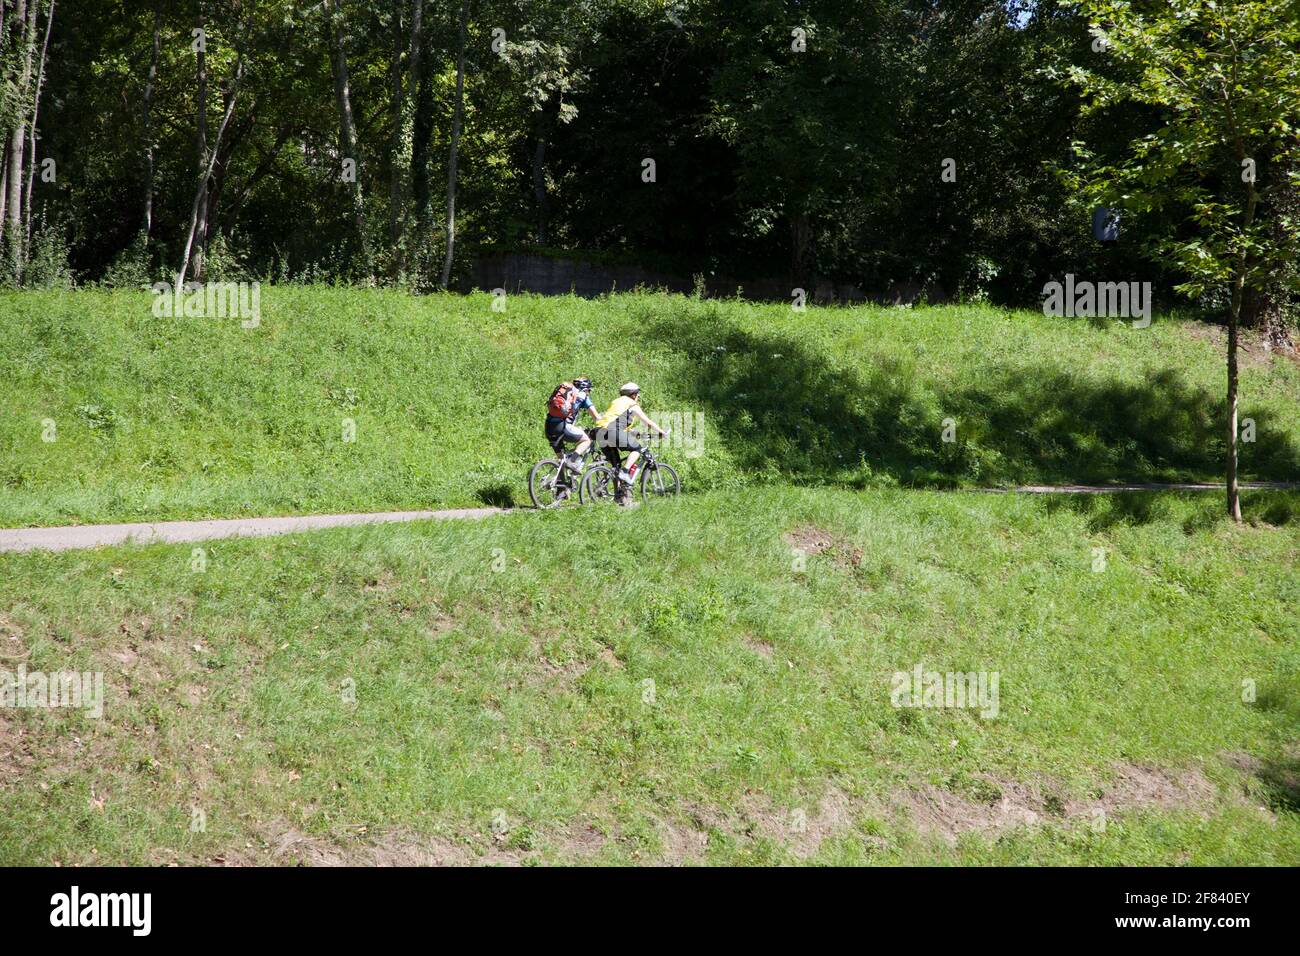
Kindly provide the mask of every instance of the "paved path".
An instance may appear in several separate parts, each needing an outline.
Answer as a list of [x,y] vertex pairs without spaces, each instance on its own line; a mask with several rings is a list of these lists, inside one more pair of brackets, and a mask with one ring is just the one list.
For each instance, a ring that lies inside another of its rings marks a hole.
[[0,552],[11,551],[48,550],[57,551],[127,543],[186,542],[235,537],[274,535],[321,528],[432,519],[480,518],[504,512],[498,508],[472,508],[435,511],[418,511],[228,519],[214,520],[72,526],[0,530]]
[[[991,493],[1028,493],[1043,494],[1056,493],[1079,494],[1094,494],[1139,491],[1215,491],[1226,492],[1226,485],[1214,483],[1138,483],[1119,485],[1037,485],[1016,486],[1004,489],[991,488],[976,490]],[[1300,489],[1300,482],[1239,482],[1241,490],[1258,489]]]
[[[0,552],[39,550],[57,551],[127,543],[188,542],[234,537],[265,536],[331,527],[435,519],[456,519],[479,518],[506,512],[499,508],[470,508],[433,511],[419,511],[187,521],[50,527],[46,528],[0,529]],[[1205,483],[1162,484],[1021,486],[1004,489],[973,489],[985,493],[1034,493],[1097,494],[1133,491],[1224,491],[1224,485]],[[1242,482],[1242,489],[1300,489],[1300,482]]]

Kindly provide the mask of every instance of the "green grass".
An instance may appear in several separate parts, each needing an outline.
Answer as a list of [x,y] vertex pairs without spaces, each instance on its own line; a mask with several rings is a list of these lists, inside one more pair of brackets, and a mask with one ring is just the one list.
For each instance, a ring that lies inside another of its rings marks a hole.
[[[589,509],[444,523],[345,529],[275,539],[210,542],[201,574],[188,545],[0,556],[0,651],[29,650],[28,670],[103,669],[108,690],[102,721],[59,710],[0,713],[0,813],[0,863],[291,861],[323,847],[365,861],[365,846],[438,846],[467,860],[738,863],[1297,864],[1300,860],[1295,741],[1300,722],[1297,494],[1249,493],[1246,511],[1262,519],[1237,529],[1223,522],[1217,495],[1061,499],[901,490],[771,489],[702,494],[628,513]],[[987,807],[1019,783],[1052,794],[1040,823],[995,834],[963,833],[953,847],[923,830],[897,800],[928,785]],[[968,709],[900,709],[890,705],[890,675],[921,663],[928,669],[998,671],[1001,710],[987,719]],[[1049,810],[1106,793],[1124,769],[1151,766],[1206,781],[1204,798],[1184,805],[1131,807],[1110,814],[1103,832]],[[787,533],[825,545],[797,571]],[[804,808],[817,839],[792,834],[779,823]],[[816,808],[829,793],[842,801],[834,826]],[[298,851],[273,853],[286,832],[304,835]],[[206,832],[190,832],[192,807],[206,813]],[[494,839],[491,821],[501,810],[507,827]]]
[[[0,293],[0,526],[521,503],[527,466],[542,454],[541,405],[556,380],[590,373],[602,405],[625,378],[642,383],[648,412],[703,413],[702,455],[668,449],[688,494],[638,511],[523,512],[484,520],[343,529],[271,539],[0,556],[0,669],[103,671],[108,699],[102,721],[65,710],[0,709],[0,863],[389,861],[516,862],[1295,864],[1300,861],[1299,494],[1246,493],[1246,526],[1226,524],[1219,495],[996,496],[952,489],[1020,483],[1216,480],[1220,471],[1223,359],[1206,327],[1165,317],[1146,330],[981,307],[807,310],[639,293],[596,300],[515,296],[496,314],[487,295],[414,297],[386,291],[290,287],[263,289],[261,327],[244,331],[236,320],[154,319],[142,292]],[[1285,481],[1300,475],[1300,367],[1286,358],[1250,359],[1243,371],[1243,417],[1255,420],[1257,441],[1243,446],[1244,477]],[[999,712],[892,706],[892,675],[914,669],[998,673]],[[1033,825],[981,830],[1003,804],[1039,813]],[[937,833],[926,804],[942,795],[949,808]]]
[[[264,288],[261,327],[247,331],[234,319],[155,319],[144,292],[0,293],[5,326],[0,367],[0,526],[520,503],[528,465],[548,452],[541,433],[542,405],[554,382],[582,371],[595,377],[602,406],[626,378],[642,383],[648,412],[703,414],[702,456],[669,455],[691,490],[735,489],[761,482],[850,487],[949,487],[1016,483],[1218,479],[1222,460],[1223,355],[1195,326],[1160,317],[1148,330],[983,307],[808,309],[641,294],[594,300],[516,296],[497,314],[488,295],[415,297],[397,292],[316,287]],[[1300,471],[1300,366],[1282,359],[1244,369],[1242,416],[1255,419],[1258,441],[1242,446],[1244,477],[1293,480]],[[941,441],[946,418],[956,422],[955,443]],[[343,441],[344,419],[356,422],[355,442]],[[58,440],[42,440],[51,420]]]

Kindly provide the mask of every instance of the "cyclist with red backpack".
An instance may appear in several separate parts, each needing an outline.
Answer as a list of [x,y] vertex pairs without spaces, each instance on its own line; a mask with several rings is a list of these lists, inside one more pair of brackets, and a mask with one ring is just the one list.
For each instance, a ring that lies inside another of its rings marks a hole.
[[[576,473],[581,470],[581,457],[591,443],[591,438],[574,422],[584,409],[594,418],[598,418],[595,408],[589,397],[592,386],[591,379],[584,377],[577,377],[559,384],[548,399],[545,426],[545,434],[556,454]],[[567,442],[577,443],[574,451],[567,456],[563,449]]]

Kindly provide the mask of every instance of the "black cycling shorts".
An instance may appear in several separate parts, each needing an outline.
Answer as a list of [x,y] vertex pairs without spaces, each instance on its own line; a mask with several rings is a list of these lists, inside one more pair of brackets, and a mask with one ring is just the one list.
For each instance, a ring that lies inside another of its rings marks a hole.
[[578,443],[587,437],[585,432],[576,425],[563,419],[547,417],[545,425],[545,434],[554,451],[558,454],[562,454],[565,442]]

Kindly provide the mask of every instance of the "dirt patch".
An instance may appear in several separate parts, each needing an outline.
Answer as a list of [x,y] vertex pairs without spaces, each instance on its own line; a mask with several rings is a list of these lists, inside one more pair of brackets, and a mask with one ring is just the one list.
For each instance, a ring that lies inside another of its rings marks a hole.
[[602,645],[594,660],[575,657],[563,662],[552,660],[542,652],[539,642],[534,638],[532,648],[538,662],[533,671],[525,680],[526,685],[531,687],[556,686],[567,689],[588,673],[598,660],[614,670],[622,670],[625,666],[610,647]]
[[760,657],[766,660],[772,660],[774,655],[774,647],[770,643],[754,637],[746,637],[743,642],[748,649]]
[[27,659],[30,655],[30,650],[26,644],[24,629],[4,615],[0,615],[0,665],[14,665]]
[[808,555],[816,555],[834,546],[835,540],[831,534],[813,525],[801,525],[785,533],[783,540],[791,547],[802,551]]
[[707,832],[690,825],[668,823],[660,820],[659,827],[662,850],[658,864],[666,866],[684,866],[702,861],[708,846],[709,838]]
[[577,680],[586,673],[590,666],[587,662],[575,659],[562,664],[554,662],[544,655],[540,655],[538,659],[538,668],[540,680],[529,681],[530,685],[535,686],[539,684],[553,681],[568,685]]
[[[291,826],[276,825],[240,851],[225,853],[205,862],[218,865],[380,866],[415,867],[440,866],[520,866],[539,855],[535,852],[505,845],[497,838],[484,839],[482,833],[470,840],[457,840],[445,837],[421,835],[406,827],[383,830],[339,833],[327,836],[311,835]],[[587,821],[575,820],[545,843],[555,847],[561,860],[577,862],[595,855],[609,843],[607,837]]]
[[1226,765],[1243,772],[1252,774],[1256,773],[1261,769],[1263,762],[1252,755],[1242,752],[1225,752],[1219,755]]
[[804,860],[816,854],[826,839],[849,831],[864,808],[862,802],[855,800],[833,785],[813,808],[777,806],[767,798],[751,795],[742,802],[743,813],[756,827],[759,832],[776,842],[784,844],[797,859]]
[[906,817],[919,832],[939,836],[952,845],[963,833],[997,831],[1017,826],[1030,826],[1045,822],[1084,822],[1101,827],[1108,817],[1146,809],[1208,811],[1218,799],[1217,789],[1198,769],[1174,770],[1127,763],[1116,765],[1114,778],[1092,799],[1067,798],[1051,784],[1031,784],[990,776],[977,777],[978,788],[988,793],[989,799],[977,799],[928,785],[899,796],[892,801],[893,809]]
[[1217,788],[1197,770],[1176,771],[1163,768],[1122,763],[1116,767],[1116,778],[1095,804],[1071,804],[1071,808],[1083,812],[1099,806],[1108,812],[1123,812],[1127,810],[1144,808],[1205,810],[1217,800]]
[[587,822],[575,820],[571,823],[558,843],[565,858],[585,858],[596,854],[604,848],[609,841],[601,831]]
[[863,557],[862,551],[844,538],[810,524],[804,524],[796,527],[783,535],[783,540],[791,549],[801,552],[805,556],[813,556],[825,552],[840,564],[856,568],[861,565]]
[[26,732],[0,710],[0,790],[21,780],[34,759],[25,741]]
[[385,593],[391,590],[401,582],[391,570],[384,570],[378,574],[365,577],[362,581],[362,593]]
[[[1300,364],[1300,350],[1289,352],[1267,347],[1264,339],[1255,329],[1239,329],[1239,364],[1244,367],[1258,367],[1268,365],[1272,356],[1276,355]],[[1182,327],[1190,337],[1210,343],[1218,353],[1225,354],[1227,346],[1227,329],[1221,326],[1198,322],[1184,323]]]
[[527,854],[520,851],[489,846],[480,854],[468,845],[439,837],[423,836],[402,828],[371,834],[342,836],[335,838],[309,835],[291,827],[278,829],[261,841],[267,845],[264,849],[247,848],[242,852],[225,854],[213,860],[228,865],[298,865],[328,867],[341,866],[434,866],[521,865]]

